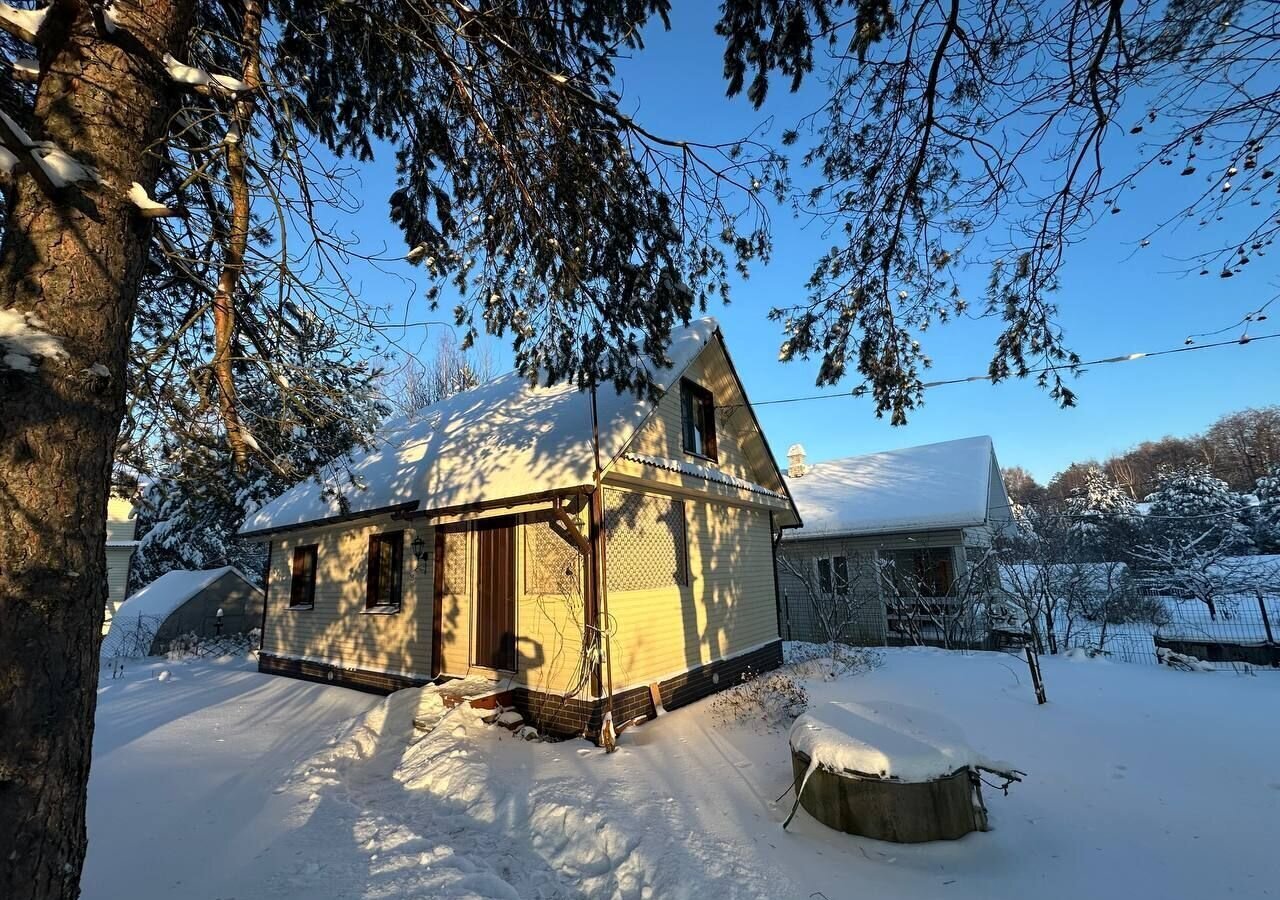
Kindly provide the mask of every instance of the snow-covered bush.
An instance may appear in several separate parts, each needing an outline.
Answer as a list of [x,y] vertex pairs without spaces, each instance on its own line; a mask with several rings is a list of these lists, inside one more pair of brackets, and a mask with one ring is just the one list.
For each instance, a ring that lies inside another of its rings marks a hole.
[[843,676],[870,670],[882,665],[883,656],[873,648],[855,647],[839,642],[820,643],[790,642],[785,645],[784,659],[788,669],[801,679],[831,681]]
[[742,682],[719,693],[711,702],[712,713],[724,724],[744,723],[770,730],[779,730],[787,727],[807,709],[808,694],[801,681],[789,671],[781,670],[761,675],[751,671],[744,673]]

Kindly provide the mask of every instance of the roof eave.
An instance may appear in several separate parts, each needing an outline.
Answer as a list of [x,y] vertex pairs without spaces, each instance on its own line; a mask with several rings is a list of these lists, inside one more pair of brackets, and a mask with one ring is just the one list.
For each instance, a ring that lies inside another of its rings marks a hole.
[[403,503],[316,519],[288,525],[271,526],[264,528],[241,532],[238,537],[252,541],[261,541],[282,533],[306,530],[374,517],[381,515],[412,512],[418,508],[420,501],[415,500]]
[[777,474],[796,524],[782,525],[782,529],[803,527],[803,519],[787,484],[787,480],[783,475],[770,446],[767,437],[760,423],[746,391],[745,385],[739,375],[718,324],[712,335],[719,343],[731,373],[736,381],[753,424],[764,445],[765,454]]
[[990,525],[990,521],[985,518],[977,521],[916,524],[904,525],[872,529],[845,529],[792,535],[786,539],[792,541],[839,539],[844,538],[877,537],[898,534],[912,534],[921,532],[959,530]]

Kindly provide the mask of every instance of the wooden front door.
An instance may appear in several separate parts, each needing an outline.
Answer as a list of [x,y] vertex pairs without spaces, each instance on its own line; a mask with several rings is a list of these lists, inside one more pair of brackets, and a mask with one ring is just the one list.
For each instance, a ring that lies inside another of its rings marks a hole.
[[505,517],[491,520],[482,520],[474,524],[477,553],[477,566],[475,590],[475,629],[474,663],[479,666],[514,672],[516,665],[515,518]]

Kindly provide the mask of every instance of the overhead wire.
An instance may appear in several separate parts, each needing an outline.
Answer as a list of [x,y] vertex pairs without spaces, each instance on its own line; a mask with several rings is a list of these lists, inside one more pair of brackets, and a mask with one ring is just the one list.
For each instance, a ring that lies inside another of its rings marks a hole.
[[[1229,346],[1241,346],[1280,337],[1280,332],[1253,336],[1245,334],[1239,338],[1203,344],[1193,344],[1153,351],[1139,352],[1102,358],[1077,363],[1055,364],[1029,370],[1024,375],[1036,375],[1065,370],[1075,371],[1094,366],[1121,363]],[[868,392],[864,384],[850,391],[816,394],[795,397],[758,400],[753,400],[751,406],[756,407],[834,398],[861,397]],[[924,382],[921,386],[922,390],[957,384],[991,381],[993,376],[986,374]]]

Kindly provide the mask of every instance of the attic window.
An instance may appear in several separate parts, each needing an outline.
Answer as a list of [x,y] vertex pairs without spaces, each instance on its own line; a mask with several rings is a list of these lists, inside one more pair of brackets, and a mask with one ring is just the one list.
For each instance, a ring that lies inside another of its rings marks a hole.
[[683,447],[685,452],[713,461],[717,460],[715,411],[713,394],[709,390],[687,379],[682,379],[681,388]]
[[289,609],[312,609],[314,606],[318,545],[312,544],[295,547],[293,553]]
[[399,610],[401,601],[403,538],[403,530],[370,535],[369,546],[366,611],[394,612]]

